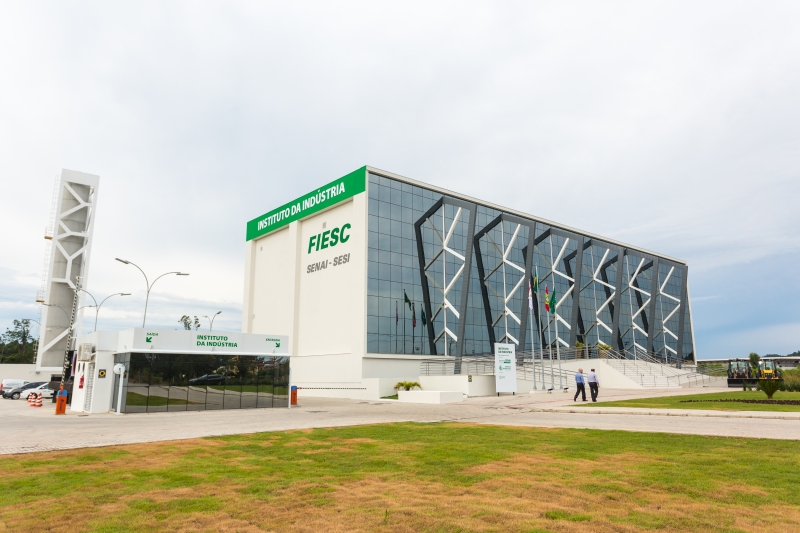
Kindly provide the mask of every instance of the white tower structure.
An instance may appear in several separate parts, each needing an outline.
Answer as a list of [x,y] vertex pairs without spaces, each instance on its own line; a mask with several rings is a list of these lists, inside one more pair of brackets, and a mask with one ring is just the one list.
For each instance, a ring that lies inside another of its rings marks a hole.
[[73,309],[78,275],[83,288],[87,286],[90,254],[99,181],[99,176],[63,169],[55,196],[55,212],[52,237],[46,268],[46,280],[43,298],[45,304],[42,314],[40,337],[35,370],[56,372],[62,369],[72,321],[73,337],[79,333],[84,311],[80,310],[84,293],[78,291],[78,303]]

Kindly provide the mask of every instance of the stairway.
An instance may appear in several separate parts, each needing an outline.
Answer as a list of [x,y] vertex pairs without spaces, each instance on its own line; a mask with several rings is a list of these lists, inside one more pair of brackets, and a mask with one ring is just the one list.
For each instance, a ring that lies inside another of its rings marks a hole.
[[643,387],[654,388],[681,388],[680,371],[661,365],[657,365],[652,363],[626,359],[607,359],[608,365]]

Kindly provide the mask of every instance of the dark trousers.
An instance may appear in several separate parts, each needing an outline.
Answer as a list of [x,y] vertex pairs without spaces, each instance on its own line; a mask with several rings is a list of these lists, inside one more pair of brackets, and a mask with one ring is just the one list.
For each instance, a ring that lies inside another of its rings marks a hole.
[[598,383],[594,382],[590,382],[589,384],[592,400],[593,402],[597,401],[598,394],[599,390]]
[[577,389],[576,393],[574,397],[575,401],[579,395],[582,395],[582,400],[586,402],[586,396],[585,385],[581,383],[576,383]]

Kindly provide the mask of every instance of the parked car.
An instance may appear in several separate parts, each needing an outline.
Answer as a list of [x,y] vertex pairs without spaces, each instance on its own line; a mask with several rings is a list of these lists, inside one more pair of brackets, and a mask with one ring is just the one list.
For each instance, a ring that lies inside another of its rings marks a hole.
[[4,393],[13,389],[21,387],[30,383],[28,380],[16,379],[4,379],[0,384],[0,393]]
[[214,374],[205,374],[205,375],[189,380],[189,385],[208,385],[223,384],[225,379],[224,375]]
[[27,398],[27,396],[31,391],[42,392],[38,389],[47,384],[46,382],[31,382],[21,386],[6,390],[4,389],[2,394],[3,398],[16,400],[23,396]]
[[37,387],[24,390],[21,395],[23,398],[27,399],[28,395],[32,393],[38,394],[41,393],[43,398],[52,398],[55,391],[51,388],[49,382],[43,382]]

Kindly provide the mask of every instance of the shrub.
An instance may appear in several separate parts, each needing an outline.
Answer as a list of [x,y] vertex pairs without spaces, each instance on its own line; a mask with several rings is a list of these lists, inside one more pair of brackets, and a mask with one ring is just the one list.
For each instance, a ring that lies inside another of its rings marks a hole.
[[780,389],[781,385],[780,380],[759,380],[758,385],[759,389],[763,391],[767,396],[768,399],[773,399],[773,395]]
[[413,381],[401,381],[396,384],[394,388],[398,390],[402,389],[406,391],[412,390],[416,388],[422,389],[421,385],[417,382]]
[[754,376],[758,376],[760,357],[757,353],[751,352],[749,355],[749,361],[751,368],[751,370]]

